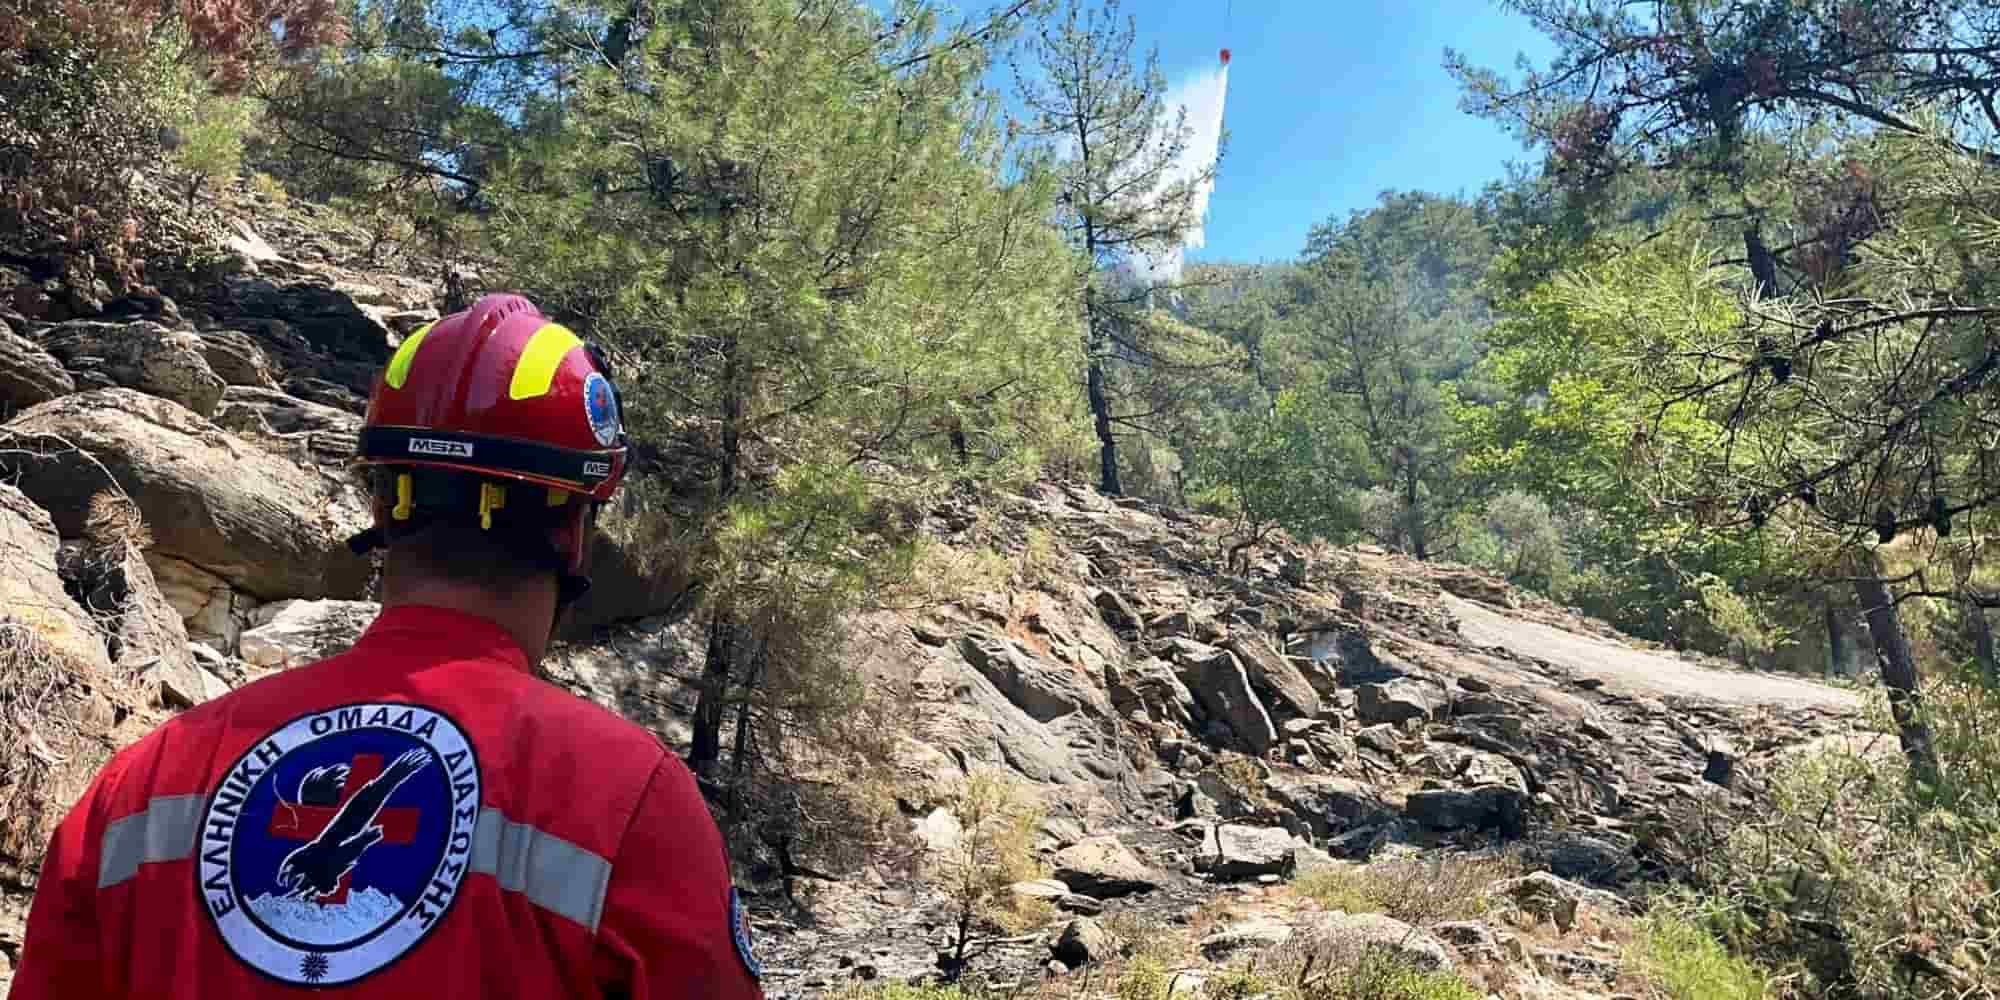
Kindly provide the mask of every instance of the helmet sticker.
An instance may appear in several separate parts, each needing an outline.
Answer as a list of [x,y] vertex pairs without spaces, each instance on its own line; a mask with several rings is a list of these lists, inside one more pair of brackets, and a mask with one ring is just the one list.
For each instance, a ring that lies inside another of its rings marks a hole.
[[205,913],[235,957],[275,981],[321,988],[351,983],[391,965],[422,942],[446,917],[468,870],[481,798],[481,779],[474,749],[463,731],[443,713],[412,703],[349,704],[301,717],[266,735],[234,762],[207,806],[195,877]]
[[729,918],[732,937],[737,953],[753,977],[761,980],[762,971],[759,963],[754,956],[748,918],[741,901],[740,893],[733,885],[730,891],[730,911]]
[[610,447],[617,443],[621,430],[617,400],[611,384],[601,373],[593,372],[586,378],[584,389],[584,400],[587,419],[596,440],[601,446]]

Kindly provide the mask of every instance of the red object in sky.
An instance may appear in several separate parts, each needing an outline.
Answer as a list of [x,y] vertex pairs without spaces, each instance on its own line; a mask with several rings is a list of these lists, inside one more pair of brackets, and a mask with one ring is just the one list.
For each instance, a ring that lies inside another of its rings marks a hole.
[[1220,60],[1222,65],[1227,66],[1231,58],[1231,51],[1227,48],[1220,49]]

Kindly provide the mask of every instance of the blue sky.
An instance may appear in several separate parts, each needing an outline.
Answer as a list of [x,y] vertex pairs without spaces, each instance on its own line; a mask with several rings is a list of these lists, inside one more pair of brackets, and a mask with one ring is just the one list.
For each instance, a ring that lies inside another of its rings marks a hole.
[[1520,145],[1497,126],[1458,111],[1458,87],[1441,65],[1446,45],[1465,52],[1476,64],[1510,70],[1518,52],[1545,65],[1555,48],[1521,19],[1484,0],[1235,0],[1227,35],[1223,27],[1226,0],[1127,0],[1124,9],[1135,18],[1139,44],[1158,44],[1161,69],[1170,82],[1190,71],[1212,67],[1222,44],[1233,49],[1225,118],[1229,142],[1210,205],[1205,247],[1190,254],[1190,260],[1291,260],[1302,249],[1309,227],[1333,214],[1369,207],[1384,188],[1475,193],[1485,182],[1503,177],[1507,161],[1528,159]]

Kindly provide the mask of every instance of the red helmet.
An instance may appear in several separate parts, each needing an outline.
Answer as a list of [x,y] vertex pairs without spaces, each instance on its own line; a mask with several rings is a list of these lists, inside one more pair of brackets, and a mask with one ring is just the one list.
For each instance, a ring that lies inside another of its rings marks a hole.
[[[400,345],[375,383],[354,459],[361,466],[447,470],[489,480],[516,481],[535,495],[514,497],[514,503],[549,508],[576,506],[575,532],[565,532],[560,554],[573,574],[580,568],[587,543],[584,512],[610,499],[621,484],[629,456],[618,396],[598,355],[568,328],[550,321],[527,299],[513,294],[490,294],[470,307],[417,330]],[[491,511],[508,505],[507,485],[478,486],[474,502],[484,524],[491,524]],[[410,519],[415,489],[408,474],[399,476],[394,520]],[[373,531],[355,541],[358,552],[380,544],[383,536]]]

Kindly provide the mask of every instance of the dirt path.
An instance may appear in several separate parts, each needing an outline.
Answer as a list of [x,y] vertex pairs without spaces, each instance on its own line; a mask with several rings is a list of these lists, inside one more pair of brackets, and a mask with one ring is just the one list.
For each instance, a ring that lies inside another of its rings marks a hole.
[[1606,687],[1635,695],[1673,695],[1706,698],[1729,703],[1820,707],[1839,710],[1859,708],[1860,700],[1850,692],[1801,679],[1777,675],[1718,670],[1693,664],[1675,657],[1651,653],[1545,625],[1510,618],[1476,603],[1447,594],[1441,596],[1444,607],[1460,622],[1460,635],[1476,646],[1501,646],[1521,656],[1535,657],[1574,671],[1577,675],[1602,680]]

